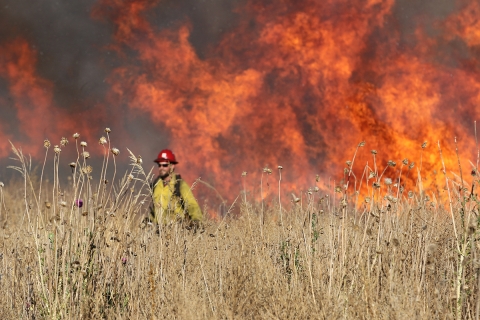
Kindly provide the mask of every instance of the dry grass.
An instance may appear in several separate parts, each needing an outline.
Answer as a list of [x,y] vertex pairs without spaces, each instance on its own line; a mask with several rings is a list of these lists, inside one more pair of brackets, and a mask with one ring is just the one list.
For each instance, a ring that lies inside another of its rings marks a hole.
[[[239,214],[228,213],[221,221],[207,220],[203,229],[195,233],[178,224],[163,228],[157,233],[155,227],[140,222],[150,193],[145,183],[151,177],[142,171],[138,159],[132,156],[133,169],[111,189],[103,190],[88,179],[88,173],[77,170],[69,186],[62,189],[57,185],[43,188],[43,196],[38,193],[43,181],[32,181],[22,154],[16,150],[24,180],[1,188],[0,235],[0,313],[2,319],[99,319],[160,319],[164,318],[195,319],[446,319],[454,318],[478,319],[479,265],[477,243],[477,198],[451,191],[452,208],[442,206],[441,201],[433,202],[423,193],[398,199],[382,199],[387,190],[379,189],[368,204],[355,207],[353,197],[345,207],[341,205],[344,194],[340,193],[335,201],[320,191],[302,196],[302,201],[280,209],[275,203],[254,202],[245,197],[235,205]],[[71,206],[79,195],[88,201],[81,209]],[[454,230],[451,212],[456,224]]]

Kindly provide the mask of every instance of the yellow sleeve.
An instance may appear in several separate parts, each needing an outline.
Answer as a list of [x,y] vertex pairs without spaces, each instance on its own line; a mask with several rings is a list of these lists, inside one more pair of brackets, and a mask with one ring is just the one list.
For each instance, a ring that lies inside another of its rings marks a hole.
[[192,221],[201,221],[203,217],[201,210],[190,188],[186,182],[182,180],[180,184],[180,192],[183,199],[189,215]]

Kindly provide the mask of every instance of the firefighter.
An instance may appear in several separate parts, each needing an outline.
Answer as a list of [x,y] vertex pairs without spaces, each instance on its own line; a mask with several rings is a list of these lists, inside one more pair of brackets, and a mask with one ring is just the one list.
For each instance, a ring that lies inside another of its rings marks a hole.
[[188,184],[182,179],[180,175],[175,173],[175,165],[178,164],[174,155],[171,150],[165,149],[158,154],[158,157],[154,160],[158,165],[159,169],[157,177],[152,184],[152,189],[153,205],[151,209],[151,220],[156,223],[169,224],[176,221],[182,221],[186,223],[190,226],[198,226],[203,217],[201,210]]

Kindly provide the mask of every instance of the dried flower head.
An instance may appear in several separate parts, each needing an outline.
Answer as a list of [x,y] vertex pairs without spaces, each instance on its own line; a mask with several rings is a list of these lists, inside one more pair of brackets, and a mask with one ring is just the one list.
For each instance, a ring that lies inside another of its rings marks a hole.
[[76,163],[74,162],[72,162],[68,165],[72,168],[75,168],[76,167]]
[[371,199],[370,197],[365,197],[364,202],[366,203],[370,203]]
[[318,192],[320,190],[319,187],[315,186],[313,189],[314,192]]
[[45,201],[45,207],[48,209],[52,208],[51,207],[51,203],[47,201]]
[[99,144],[102,145],[106,144],[107,143],[107,139],[106,138],[102,136],[99,140]]
[[414,162],[411,162],[409,166],[409,171],[411,168],[412,170],[415,164]]
[[362,147],[365,146],[365,141],[363,141],[359,143],[358,146],[358,147]]
[[391,167],[395,167],[396,165],[396,163],[394,161],[390,160],[387,162],[387,165]]
[[320,178],[320,177],[317,173],[316,177],[315,181],[316,179],[316,182],[319,182]]
[[376,177],[376,173],[372,171],[369,173],[368,179],[372,179],[372,178]]
[[54,151],[57,155],[58,154],[61,152],[61,148],[57,145],[55,145],[54,147]]
[[296,197],[297,196],[293,193],[290,195],[292,195],[292,199],[294,200],[291,200],[295,203],[298,203],[300,200],[300,198]]
[[375,188],[380,188],[380,183],[376,182],[375,182],[371,185]]
[[78,139],[80,135],[78,134],[80,133],[74,133],[73,136],[74,139]]
[[81,147],[87,147],[87,143],[84,141],[83,140],[80,144]]
[[136,163],[138,164],[142,164],[143,162],[142,157],[139,155],[136,159]]
[[284,167],[279,165],[277,168],[279,169],[277,170],[282,170],[283,168]]
[[60,141],[60,145],[63,147],[67,145],[68,143],[68,139],[64,137],[62,137]]
[[408,191],[408,198],[413,198],[414,194],[412,191]]
[[241,175],[243,177],[245,177],[247,174],[246,170],[245,172],[244,170]]
[[337,193],[341,193],[342,192],[342,188],[340,186],[336,186],[335,188],[335,192]]
[[66,201],[60,201],[59,204],[60,206],[65,207],[66,207],[67,204]]
[[93,168],[89,165],[87,166],[82,168],[82,172],[85,174],[90,174],[93,170]]
[[390,178],[385,178],[384,181],[386,185],[391,185],[392,183],[392,179]]
[[4,183],[2,182],[0,182],[0,188],[3,188],[4,187]]
[[44,147],[48,149],[51,145],[50,141],[47,139],[45,139],[44,142]]
[[377,154],[377,150],[371,150],[371,154],[376,155]]
[[127,178],[129,181],[133,180],[134,178],[135,177],[131,174],[129,174]]
[[91,157],[90,156],[89,152],[85,151],[83,152],[82,153],[83,158],[87,159]]
[[115,148],[111,148],[111,151],[114,156],[118,156],[120,152],[119,149]]
[[340,201],[341,206],[344,208],[347,206],[347,200],[345,198],[341,198],[343,199]]
[[104,131],[107,133],[110,133],[111,131],[111,129],[107,127],[107,129],[106,127]]
[[352,163],[349,159],[347,162],[346,160],[346,164],[349,168],[352,164]]
[[408,159],[406,158],[405,159],[404,158],[402,162],[403,164],[404,165],[408,165]]
[[477,171],[474,167],[474,169],[472,169],[471,174],[472,176],[476,176],[477,175]]
[[422,145],[421,146],[422,149],[425,149],[426,148],[428,143],[426,142],[428,141],[424,141]]

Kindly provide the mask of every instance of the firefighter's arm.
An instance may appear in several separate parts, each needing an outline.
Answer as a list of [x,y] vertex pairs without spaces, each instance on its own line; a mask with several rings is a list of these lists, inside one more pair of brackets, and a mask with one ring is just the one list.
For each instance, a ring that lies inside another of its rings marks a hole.
[[186,182],[182,181],[180,185],[180,191],[183,199],[187,208],[189,216],[190,216],[191,220],[196,221],[201,221],[203,217],[201,210],[190,188]]

